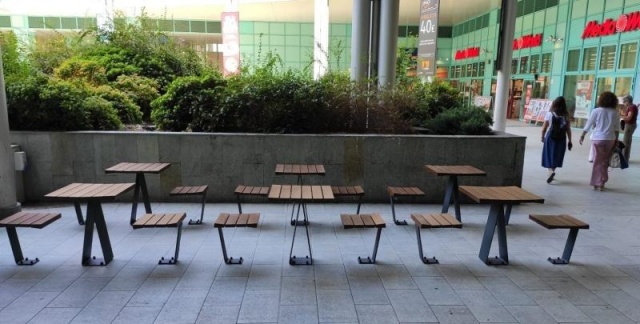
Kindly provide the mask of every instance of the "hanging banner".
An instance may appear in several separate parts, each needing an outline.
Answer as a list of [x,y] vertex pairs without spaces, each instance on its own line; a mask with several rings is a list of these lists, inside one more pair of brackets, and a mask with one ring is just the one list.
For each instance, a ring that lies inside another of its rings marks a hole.
[[417,75],[422,76],[434,76],[436,68],[437,40],[438,25],[439,5],[439,0],[421,0],[420,3],[419,36],[417,64]]
[[575,111],[573,115],[574,118],[581,118],[588,119],[592,100],[593,81],[587,80],[582,80],[576,82],[576,92]]
[[235,12],[222,12],[221,14],[223,57],[223,72],[224,76],[227,76],[238,73],[239,69],[240,59],[239,36],[239,14],[236,10]]

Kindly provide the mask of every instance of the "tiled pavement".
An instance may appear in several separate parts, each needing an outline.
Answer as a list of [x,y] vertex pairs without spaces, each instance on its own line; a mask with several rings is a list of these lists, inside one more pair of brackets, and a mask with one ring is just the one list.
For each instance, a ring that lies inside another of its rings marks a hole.
[[[411,322],[468,323],[488,322],[511,323],[640,323],[640,209],[639,188],[640,144],[635,145],[630,169],[613,171],[605,192],[592,191],[588,184],[591,166],[587,161],[588,147],[577,145],[578,129],[574,150],[568,154],[552,185],[545,184],[546,170],[540,167],[540,128],[509,121],[507,132],[528,136],[523,187],[545,198],[545,204],[523,204],[514,208],[508,231],[510,266],[488,267],[477,256],[489,207],[482,205],[463,205],[462,210],[464,225],[463,229],[422,230],[426,253],[439,257],[440,265],[424,265],[418,258],[414,226],[391,226],[390,206],[383,204],[364,204],[362,212],[381,212],[389,225],[383,231],[376,265],[359,265],[355,257],[370,255],[373,246],[374,230],[343,230],[338,215],[356,209],[353,204],[309,205],[315,266],[290,266],[287,261],[292,228],[285,223],[290,209],[280,204],[252,204],[244,207],[245,212],[262,212],[261,225],[256,229],[241,228],[225,230],[230,256],[244,256],[245,264],[227,265],[223,263],[218,235],[211,225],[217,213],[237,210],[234,204],[207,204],[205,226],[185,226],[178,265],[157,265],[158,257],[172,253],[175,242],[175,229],[132,229],[127,222],[131,204],[104,204],[104,210],[116,258],[106,267],[81,267],[80,262],[83,228],[78,225],[71,205],[25,205],[25,210],[61,211],[63,218],[42,230],[18,229],[25,256],[40,257],[41,262],[28,268],[14,265],[5,229],[0,230],[0,323],[281,323],[407,323]],[[567,230],[547,230],[529,220],[528,213],[570,213],[591,224],[591,230],[580,230],[570,266],[553,266],[545,260],[549,256],[561,256]],[[154,211],[173,212],[186,211],[191,218],[199,216],[199,203],[153,203]],[[439,205],[397,205],[400,219],[415,211],[438,212]],[[100,253],[97,239],[93,251]],[[497,242],[493,243],[492,255],[496,253]]]

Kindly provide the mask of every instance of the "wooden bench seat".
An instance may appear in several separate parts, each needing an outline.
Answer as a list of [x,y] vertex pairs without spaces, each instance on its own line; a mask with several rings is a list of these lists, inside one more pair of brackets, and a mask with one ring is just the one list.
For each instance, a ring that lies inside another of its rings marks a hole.
[[394,202],[398,200],[398,198],[403,197],[419,197],[425,195],[423,191],[417,187],[396,187],[388,186],[387,189],[390,199],[393,220],[396,225],[407,225],[406,220],[399,221],[396,219],[395,208]]
[[372,214],[341,214],[341,219],[344,229],[361,228],[377,228],[376,238],[375,240],[374,249],[371,257],[363,258],[359,256],[357,261],[361,264],[375,264],[378,247],[382,229],[386,227],[384,220],[377,212]]
[[16,227],[27,227],[40,229],[45,227],[55,221],[61,218],[61,213],[48,213],[26,212],[19,212],[0,220],[0,227],[5,227],[7,232],[14,257],[14,259],[17,265],[32,265],[40,261],[38,258],[32,259],[26,258],[23,256]]
[[239,214],[242,214],[242,209],[241,205],[243,196],[255,196],[268,197],[270,187],[252,186],[238,185],[234,192],[237,198],[238,210]]
[[421,228],[461,228],[463,224],[453,216],[445,213],[436,213],[434,214],[411,214],[411,218],[415,224],[419,255],[423,263],[428,264],[436,264],[440,262],[434,257],[430,258],[424,257],[421,236]]
[[182,228],[183,221],[186,217],[186,213],[182,212],[180,213],[170,213],[162,214],[158,213],[154,214],[146,214],[139,218],[132,225],[134,229],[147,228],[172,227],[177,227],[177,238],[174,256],[169,259],[161,258],[158,263],[161,264],[173,264],[177,263],[178,259]]
[[330,186],[333,193],[334,197],[358,197],[358,203],[357,207],[356,214],[359,214],[362,201],[362,197],[364,196],[364,189],[360,186]]
[[589,229],[589,224],[585,223],[578,219],[572,216],[564,214],[558,215],[538,215],[530,214],[529,218],[535,222],[548,229],[569,229],[570,231],[567,239],[562,257],[554,258],[549,257],[547,260],[553,264],[568,264],[573,250],[579,229]]
[[203,222],[203,218],[205,207],[206,195],[208,188],[207,184],[202,186],[179,186],[174,188],[169,194],[171,196],[197,196],[202,195],[202,200],[201,215],[199,220],[189,220],[188,225],[201,225]]
[[243,262],[243,258],[235,259],[235,261],[233,257],[228,257],[223,233],[222,228],[227,227],[249,227],[256,228],[258,224],[260,216],[260,213],[239,214],[221,213],[218,217],[214,224],[214,228],[218,228],[224,260],[226,264],[240,264]]

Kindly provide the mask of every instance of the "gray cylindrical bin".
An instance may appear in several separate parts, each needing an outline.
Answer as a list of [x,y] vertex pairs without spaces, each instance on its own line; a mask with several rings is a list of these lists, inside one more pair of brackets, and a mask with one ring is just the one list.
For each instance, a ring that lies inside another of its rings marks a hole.
[[11,146],[14,156],[15,173],[16,187],[16,199],[18,203],[23,203],[25,199],[24,188],[23,172],[26,168],[26,152],[22,151],[20,146],[16,144],[11,144]]

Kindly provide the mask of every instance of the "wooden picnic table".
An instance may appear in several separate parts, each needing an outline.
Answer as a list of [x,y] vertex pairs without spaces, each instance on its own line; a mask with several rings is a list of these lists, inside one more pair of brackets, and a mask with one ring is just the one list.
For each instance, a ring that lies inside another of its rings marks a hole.
[[[118,196],[134,188],[135,184],[131,183],[97,184],[91,183],[73,183],[45,195],[45,197],[54,199],[71,201],[75,203],[86,202],[88,205],[85,225],[83,249],[81,263],[85,266],[106,266],[113,258],[113,253],[103,212],[101,205],[102,201],[114,200]],[[103,258],[99,259],[91,256],[94,224],[98,235],[103,254]]]
[[458,221],[461,221],[461,214],[460,210],[458,176],[486,176],[486,172],[469,165],[424,165],[425,170],[437,176],[449,176],[441,212],[443,213],[447,213],[451,202],[454,202],[455,216]]
[[297,175],[297,184],[302,186],[302,175],[325,175],[325,167],[321,164],[276,164],[275,171],[275,175]]
[[[509,263],[507,246],[506,225],[504,207],[519,203],[544,203],[544,199],[517,186],[460,186],[458,190],[478,203],[487,204],[491,204],[491,206],[488,217],[479,254],[479,258],[488,265],[506,265]],[[491,258],[488,257],[496,227],[498,231],[499,257]]]
[[[309,217],[306,206],[307,202],[325,202],[334,200],[334,196],[332,191],[331,186],[319,185],[272,185],[270,188],[268,198],[272,200],[281,201],[293,201],[295,210],[295,203],[299,207],[293,224],[294,228],[290,252],[289,263],[292,265],[313,265],[312,255],[309,232],[308,228],[309,224]],[[297,229],[300,226],[304,226],[308,245],[308,255],[304,257],[296,257],[293,253],[293,249],[296,237]],[[303,215],[303,221],[299,221],[300,209],[302,209]]]
[[151,163],[129,162],[122,162],[106,169],[105,168],[105,173],[135,173],[136,177],[134,195],[131,215],[130,224],[132,225],[136,222],[137,206],[139,199],[139,194],[141,191],[143,201],[145,208],[145,212],[150,215],[152,212],[151,206],[146,183],[144,174],[147,173],[158,174],[170,167],[171,163]]

